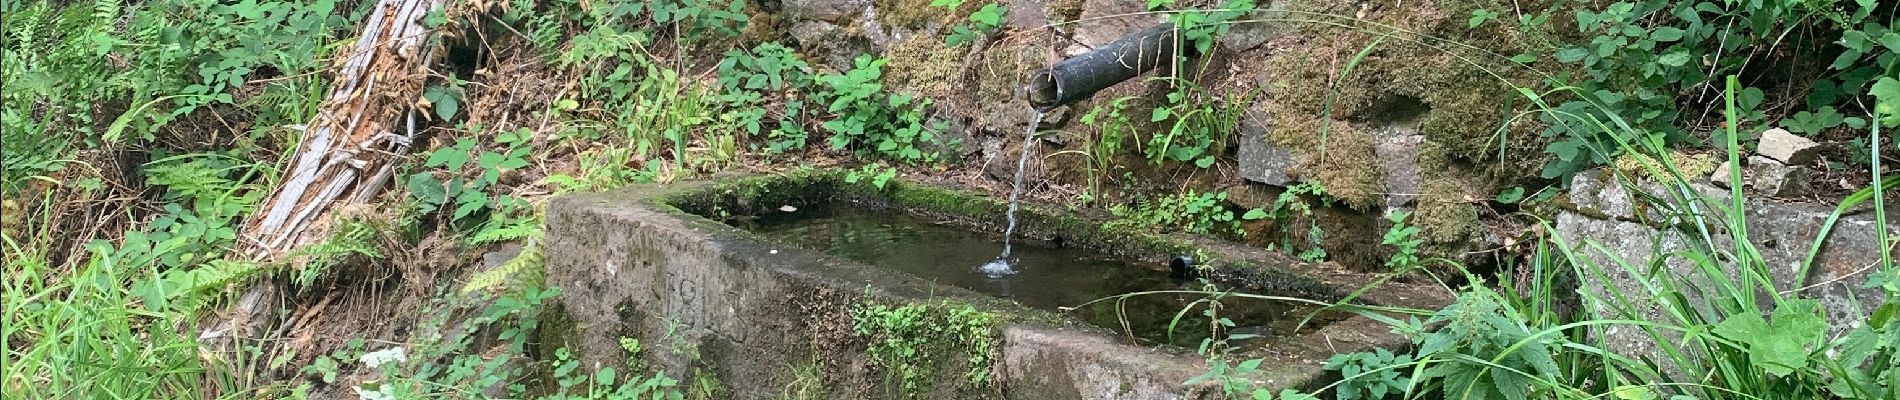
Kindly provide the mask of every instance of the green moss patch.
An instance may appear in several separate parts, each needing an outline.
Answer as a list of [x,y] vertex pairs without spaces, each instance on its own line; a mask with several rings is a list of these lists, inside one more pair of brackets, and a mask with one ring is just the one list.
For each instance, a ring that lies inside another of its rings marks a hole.
[[920,35],[915,35],[904,41],[893,45],[885,54],[888,60],[884,81],[890,86],[908,89],[916,94],[933,98],[943,98],[951,93],[952,85],[960,81],[961,63],[955,61],[963,59],[964,51],[946,46],[940,38]]
[[[1330,119],[1370,125],[1389,123],[1382,107],[1400,98],[1414,99],[1428,109],[1416,120],[1428,141],[1444,150],[1444,158],[1420,163],[1421,170],[1432,171],[1456,164],[1486,166],[1475,173],[1501,183],[1534,178],[1547,159],[1542,149],[1549,142],[1537,133],[1542,127],[1528,119],[1511,120],[1516,113],[1531,108],[1511,86],[1534,86],[1540,82],[1539,74],[1506,58],[1519,53],[1551,54],[1556,30],[1547,27],[1520,32],[1515,21],[1493,20],[1472,29],[1467,20],[1473,10],[1510,10],[1515,5],[1491,0],[1467,0],[1416,4],[1391,1],[1344,3],[1305,0],[1287,4],[1289,10],[1364,17],[1347,27],[1324,24],[1295,24],[1301,43],[1284,48],[1268,59],[1260,73],[1268,86],[1277,124],[1286,119],[1315,119],[1328,113],[1327,99],[1331,98]],[[1361,171],[1308,171],[1308,176],[1360,177]],[[1361,166],[1348,163],[1315,167],[1357,169]],[[1363,52],[1364,56],[1347,72],[1347,68]],[[1553,68],[1537,61],[1532,66]],[[1307,121],[1305,130],[1318,123]],[[1336,192],[1349,191],[1327,185]]]

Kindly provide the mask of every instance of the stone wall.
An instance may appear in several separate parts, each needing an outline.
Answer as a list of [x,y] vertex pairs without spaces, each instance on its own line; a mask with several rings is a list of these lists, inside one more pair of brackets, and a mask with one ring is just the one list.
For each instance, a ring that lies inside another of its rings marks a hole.
[[[1648,182],[1634,183],[1602,169],[1579,174],[1567,195],[1572,208],[1556,217],[1556,234],[1580,255],[1599,265],[1602,275],[1581,277],[1583,294],[1597,301],[1584,301],[1584,310],[1598,318],[1619,319],[1616,292],[1634,299],[1645,319],[1667,324],[1677,321],[1655,301],[1657,282],[1687,283],[1683,294],[1697,311],[1713,316],[1709,300],[1696,289],[1713,287],[1717,279],[1699,271],[1696,262],[1681,255],[1693,243],[1703,243],[1699,232],[1686,227],[1680,207],[1664,206],[1677,203],[1663,185]],[[1834,207],[1750,198],[1745,200],[1747,240],[1761,255],[1771,284],[1785,295],[1820,299],[1830,325],[1830,337],[1840,335],[1886,299],[1881,289],[1861,287],[1878,264],[1881,251],[1893,255],[1892,245],[1880,243],[1871,206],[1863,206],[1842,215],[1807,268],[1802,266]],[[1599,331],[1608,350],[1623,354],[1661,357],[1647,333],[1634,326],[1616,325]],[[1710,218],[1727,218],[1718,210],[1729,205],[1730,192],[1699,181],[1688,184],[1694,193],[1685,194],[1709,199],[1697,207]],[[1731,232],[1709,232],[1719,252],[1733,252]],[[1715,261],[1728,281],[1743,282],[1743,278],[1731,261]],[[1767,293],[1758,294],[1764,310],[1773,309]],[[1900,231],[1889,227],[1889,237],[1900,238]],[[1725,224],[1714,222],[1707,224],[1719,228]]]

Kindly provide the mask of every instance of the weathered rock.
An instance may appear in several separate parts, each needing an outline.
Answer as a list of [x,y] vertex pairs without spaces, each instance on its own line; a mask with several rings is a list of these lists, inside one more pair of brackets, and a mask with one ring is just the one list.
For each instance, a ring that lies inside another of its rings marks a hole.
[[1239,22],[1234,23],[1229,32],[1225,35],[1220,36],[1217,40],[1220,45],[1234,51],[1245,51],[1253,49],[1290,31],[1284,23],[1273,21],[1264,21],[1263,19],[1275,18],[1284,16],[1285,2],[1272,2],[1260,7],[1260,10],[1241,18]]
[[[1806,166],[1784,164],[1772,158],[1760,155],[1751,155],[1742,169],[1742,183],[1754,193],[1772,197],[1787,198],[1807,196],[1812,193],[1809,183],[1811,179],[1812,170]],[[1709,178],[1709,184],[1719,188],[1727,189],[1731,178],[1729,165],[1724,162],[1718,164]]]
[[1745,179],[1754,190],[1761,194],[1773,197],[1801,197],[1812,193],[1807,182],[1811,179],[1810,171],[1807,167],[1798,165],[1785,165],[1773,159],[1758,155],[1750,157],[1748,167],[1745,171]]
[[1378,129],[1374,132],[1377,142],[1374,151],[1384,169],[1383,182],[1387,208],[1408,206],[1415,201],[1421,192],[1423,179],[1417,161],[1418,153],[1426,138],[1414,126],[1407,124],[1392,124]]
[[1245,209],[1259,208],[1264,209],[1271,209],[1274,203],[1286,189],[1280,186],[1266,185],[1254,183],[1238,183],[1222,189],[1228,194],[1227,201],[1237,207]]
[[[1572,182],[1572,187],[1567,195],[1571,203],[1581,211],[1595,217],[1602,217],[1625,220],[1660,221],[1666,216],[1658,207],[1638,206],[1643,200],[1636,192],[1628,190],[1620,183],[1612,180],[1608,171],[1596,170],[1579,174]],[[1691,185],[1695,192],[1687,195],[1695,195],[1725,203],[1729,192],[1710,185],[1696,184]],[[1647,194],[1663,195],[1672,198],[1686,194],[1670,195],[1658,184],[1645,182],[1643,192]],[[1640,216],[1636,213],[1640,208],[1643,212]]]
[[795,21],[821,21],[844,25],[847,20],[854,19],[870,7],[872,0],[783,0],[779,3],[786,18]]
[[481,259],[482,271],[492,270],[499,267],[520,255],[523,249],[523,245],[518,242],[509,242],[497,246],[495,250],[484,253]]
[[1295,181],[1288,172],[1299,164],[1290,151],[1270,143],[1268,136],[1270,126],[1264,111],[1251,109],[1241,120],[1239,126],[1239,150],[1237,155],[1239,172],[1246,180],[1277,186],[1287,186]]
[[1788,165],[1805,165],[1814,161],[1819,149],[1818,145],[1813,141],[1803,137],[1797,136],[1783,129],[1773,127],[1762,134],[1757,150],[1759,154],[1769,157]]
[[1157,15],[1147,13],[1146,2],[1142,0],[1088,0],[1084,3],[1080,21],[1076,25],[1073,38],[1082,45],[1091,48],[1099,47],[1118,39],[1125,35],[1147,29],[1162,22]]
[[847,29],[831,22],[814,20],[795,22],[789,30],[790,35],[800,43],[801,49],[825,65],[840,71],[851,70],[854,66],[854,59],[860,55],[873,54],[876,49],[868,39],[860,35],[847,34]]
[[[1656,281],[1680,282],[1692,308],[1709,314],[1709,300],[1699,296],[1694,288],[1712,288],[1711,277],[1699,272],[1693,262],[1677,254],[1703,242],[1699,231],[1656,228],[1687,223],[1685,219],[1667,219],[1663,207],[1640,200],[1643,196],[1674,197],[1661,186],[1651,183],[1639,184],[1642,194],[1627,187],[1600,170],[1577,174],[1569,195],[1579,210],[1558,215],[1556,233],[1580,255],[1595,260],[1596,268],[1584,268],[1585,273],[1602,275],[1578,277],[1588,298],[1583,309],[1599,318],[1639,317],[1664,323],[1674,323],[1672,316],[1656,302],[1636,301],[1632,306],[1639,315],[1619,316],[1612,290],[1632,299],[1652,298]],[[1884,296],[1879,290],[1859,288],[1868,271],[1862,268],[1876,261],[1880,251],[1892,252],[1879,243],[1871,212],[1863,211],[1843,215],[1809,268],[1803,268],[1807,253],[1833,207],[1816,204],[1786,204],[1757,199],[1745,200],[1748,239],[1762,255],[1770,282],[1778,291],[1821,300],[1833,333],[1843,332],[1862,315],[1848,304],[1879,304]],[[1610,350],[1623,354],[1662,358],[1647,332],[1631,325],[1612,325],[1599,330]],[[1697,196],[1707,196],[1708,204],[1725,204],[1726,191],[1695,183]],[[1709,238],[1720,251],[1728,252],[1733,239],[1717,224]],[[1740,274],[1726,264],[1727,279],[1740,281]],[[1619,266],[1632,265],[1634,272]],[[1758,297],[1767,302],[1766,292]],[[1699,209],[1711,212],[1706,204]]]
[[1009,28],[1018,29],[1033,29],[1045,26],[1048,22],[1046,1],[1041,0],[1008,0],[1008,11],[1005,17]]
[[[1731,179],[1731,171],[1729,162],[1724,161],[1717,164],[1714,171],[1709,175],[1709,184],[1721,188],[1726,189],[1730,187],[1729,183]],[[1743,178],[1744,186],[1746,183],[1746,177]]]
[[991,153],[996,156],[986,159],[983,168],[985,175],[997,182],[1012,183],[1018,171],[1019,161],[1021,164],[1022,181],[1026,189],[1033,187],[1044,179],[1044,162],[1047,146],[1038,141],[1028,142],[1034,145],[1028,147],[1029,155],[1027,159],[1020,159],[1023,149],[1024,141],[1020,134],[1007,137],[1001,141],[998,151]]

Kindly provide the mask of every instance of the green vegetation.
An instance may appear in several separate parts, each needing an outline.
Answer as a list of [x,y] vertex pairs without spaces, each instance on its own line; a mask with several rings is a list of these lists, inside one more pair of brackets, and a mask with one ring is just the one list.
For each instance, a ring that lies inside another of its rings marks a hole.
[[[1008,11],[1007,7],[999,3],[991,2],[985,4],[979,9],[968,16],[968,24],[955,26],[945,39],[945,44],[954,47],[972,43],[981,35],[985,36],[995,33],[1001,26],[1003,17]],[[965,0],[933,0],[930,5],[952,11],[956,10],[964,4]]]
[[[1326,259],[1326,251],[1322,246],[1324,233],[1313,212],[1313,204],[1309,203],[1308,197],[1315,198],[1320,205],[1324,206],[1331,202],[1324,187],[1312,182],[1303,182],[1290,187],[1276,199],[1265,217],[1277,221],[1282,227],[1282,241],[1276,245],[1283,251],[1291,253],[1297,251],[1296,256],[1313,263]],[[1299,221],[1306,222],[1303,233],[1297,227]],[[1304,238],[1303,244],[1293,238]],[[1303,246],[1306,250],[1297,250]]]
[[968,305],[938,304],[910,304],[890,306],[865,300],[851,310],[853,331],[869,343],[867,356],[887,372],[886,387],[898,390],[897,397],[915,398],[932,393],[939,381],[950,376],[938,376],[942,368],[962,365],[966,368],[961,374],[962,381],[958,388],[983,388],[990,384],[992,360],[998,317]]
[[856,59],[854,68],[843,73],[820,76],[815,80],[822,85],[817,100],[822,104],[828,104],[828,111],[836,116],[822,125],[833,134],[828,141],[834,150],[856,147],[859,154],[874,154],[893,160],[911,164],[936,161],[938,153],[925,151],[929,143],[935,143],[935,132],[945,129],[942,125],[927,126],[924,114],[932,102],[927,98],[921,99],[908,95],[886,93],[879,81],[885,60],[864,56]]
[[[766,154],[778,154],[805,147],[807,139],[804,99],[792,97],[790,89],[810,87],[813,79],[812,68],[788,48],[773,41],[758,45],[749,52],[735,49],[727,52],[718,67],[718,80],[723,90],[720,96],[722,102],[726,103],[727,116],[753,137],[765,136],[767,144]],[[777,105],[784,111],[775,120],[776,124],[768,126],[768,106]]]
[[[1556,51],[1555,60],[1580,67],[1586,75],[1554,83],[1577,86],[1580,99],[1562,102],[1555,113],[1543,115],[1550,126],[1543,135],[1562,138],[1547,150],[1558,157],[1541,173],[1547,178],[1564,177],[1591,166],[1607,163],[1622,151],[1605,131],[1591,127],[1585,116],[1596,119],[1612,113],[1625,119],[1633,136],[1622,140],[1662,140],[1673,145],[1691,145],[1693,130],[1710,125],[1706,111],[1720,109],[1720,77],[1751,72],[1750,64],[1789,63],[1808,70],[1788,77],[1811,88],[1805,97],[1789,99],[1793,105],[1766,105],[1763,87],[1743,87],[1738,93],[1736,123],[1747,128],[1734,130],[1744,144],[1770,125],[1767,112],[1778,106],[1792,113],[1778,123],[1793,132],[1816,135],[1839,128],[1867,132],[1867,118],[1843,115],[1842,110],[1861,116],[1870,111],[1862,97],[1880,76],[1892,76],[1900,49],[1900,36],[1892,36],[1895,23],[1891,9],[1881,16],[1874,1],[1836,2],[1767,1],[1724,4],[1705,2],[1646,0],[1616,2],[1575,13],[1575,26],[1588,40]],[[1721,148],[1726,129],[1714,129],[1711,144]],[[1767,45],[1776,48],[1777,52],[1754,52],[1751,47]],[[1840,43],[1839,49],[1821,44],[1829,42]]]
[[[878,0],[880,20],[916,36],[877,43],[862,26],[838,24],[819,41],[791,33],[783,12],[742,0],[456,2],[426,18],[438,64],[414,66],[415,82],[378,89],[421,116],[410,154],[387,154],[397,164],[381,193],[339,204],[312,243],[275,258],[250,255],[245,229],[266,196],[285,184],[289,160],[325,105],[333,76],[376,2],[236,0],[38,1],[0,0],[0,288],[0,392],[7,398],[301,398],[327,394],[371,398],[715,398],[733,395],[705,365],[678,381],[642,363],[642,351],[695,352],[676,322],[661,341],[624,340],[628,365],[586,366],[554,339],[540,242],[548,195],[710,177],[729,171],[779,173],[798,163],[836,168],[798,183],[840,186],[971,215],[995,215],[1004,204],[896,178],[939,173],[948,181],[973,176],[951,137],[993,138],[1022,73],[1062,48],[1040,34],[1072,35],[1081,2],[1051,2],[1051,31],[1005,32],[1007,2]],[[1893,5],[1869,0],[1767,1],[1287,2],[1264,14],[1253,0],[1151,1],[1146,9],[1179,27],[1185,54],[1165,74],[1078,110],[1057,155],[1079,158],[1088,188],[1074,191],[1064,166],[1048,162],[1054,197],[1075,193],[1118,219],[1073,239],[1154,255],[1193,248],[1155,233],[1178,232],[1267,239],[1269,247],[1315,263],[1329,260],[1323,239],[1364,235],[1395,279],[1446,282],[1456,302],[1437,311],[1335,307],[1365,314],[1410,339],[1413,349],[1339,354],[1325,364],[1344,378],[1327,386],[1337,398],[1891,399],[1900,388],[1900,272],[1886,256],[1851,283],[1887,296],[1879,304],[1854,304],[1846,321],[1802,290],[1811,282],[1779,282],[1746,224],[1738,171],[1728,199],[1686,198],[1718,163],[1736,172],[1761,131],[1777,126],[1836,147],[1821,167],[1847,191],[1835,218],[1871,206],[1886,244],[1894,128],[1900,128],[1900,33]],[[993,385],[998,317],[961,304],[864,304],[851,308],[851,330],[891,389],[915,397]],[[1643,262],[1602,257],[1605,244],[1557,236],[1548,215],[1572,175],[1608,164],[1608,173],[1666,184],[1669,197],[1643,200],[1683,242]],[[1273,117],[1270,141],[1300,155],[1298,180],[1264,208],[1235,207],[1226,193],[1240,117],[1258,103]],[[1428,139],[1418,160],[1425,184],[1417,206],[1366,232],[1322,232],[1321,207],[1383,211],[1379,139],[1400,122]],[[1214,382],[1230,398],[1309,399],[1318,394],[1253,387],[1264,364],[1215,340],[1199,349],[1213,367],[1194,382]],[[391,337],[328,338],[322,311],[346,313],[394,305],[422,319]],[[1274,35],[1300,40],[1257,62],[1223,48],[1222,36],[1255,17],[1293,26]],[[1504,239],[1505,269],[1468,268],[1449,261],[1505,219],[1532,226]],[[269,326],[215,329],[256,282],[279,284],[264,313],[298,319]],[[835,368],[816,362],[791,366],[785,398],[823,398]],[[1205,311],[1218,338],[1245,340],[1219,312],[1221,300],[1298,301],[1205,288],[1214,294],[1183,312]],[[1654,345],[1646,354],[1621,353],[1598,332],[1613,327]],[[519,242],[522,254],[489,270],[471,271],[473,256]],[[1581,292],[1575,282],[1637,277],[1639,291]],[[1094,222],[1045,212],[1031,221],[1056,231]],[[853,53],[832,59],[811,54],[834,39]],[[718,196],[753,196],[765,188],[722,186]],[[1824,243],[1789,243],[1811,261]]]
[[1413,363],[1410,354],[1397,354],[1385,349],[1377,349],[1370,352],[1337,354],[1330,358],[1325,365],[1326,370],[1338,371],[1344,378],[1336,388],[1338,400],[1377,399],[1386,398],[1388,394],[1402,393],[1409,385],[1409,378],[1401,374],[1400,366]]
[[1396,252],[1385,265],[1391,270],[1400,272],[1407,271],[1418,266],[1421,261],[1418,252],[1423,240],[1416,237],[1419,231],[1419,227],[1407,225],[1406,220],[1410,213],[1403,210],[1396,210],[1386,218],[1394,224],[1385,234],[1381,244],[1396,247]]
[[[1744,231],[1746,216],[1738,183],[1727,200],[1695,198],[1661,141],[1619,142],[1624,151],[1651,154],[1659,163],[1649,164],[1651,176],[1672,176],[1672,197],[1652,203],[1683,221],[1690,232],[1729,231],[1728,237],[1686,235],[1691,242],[1676,251],[1657,246],[1649,256],[1657,266],[1671,260],[1688,265],[1680,274],[1709,284],[1690,285],[1688,280],[1643,278],[1662,274],[1614,256],[1604,258],[1600,242],[1574,243],[1556,235],[1539,239],[1526,270],[1537,272],[1524,283],[1502,274],[1497,285],[1520,290],[1494,291],[1481,276],[1469,275],[1455,303],[1420,318],[1395,319],[1382,313],[1359,311],[1412,338],[1415,350],[1405,354],[1370,352],[1336,356],[1328,368],[1352,373],[1332,385],[1345,397],[1399,395],[1405,398],[1666,398],[1888,398],[1896,388],[1892,369],[1900,325],[1892,310],[1898,307],[1891,260],[1883,256],[1864,287],[1881,289],[1888,298],[1884,304],[1859,306],[1868,311],[1841,336],[1826,336],[1829,324],[1817,301],[1781,289],[1788,284],[1769,281],[1769,265]],[[1637,292],[1625,292],[1613,285],[1605,286],[1606,298],[1584,293],[1585,308],[1602,310],[1596,315],[1566,315],[1553,312],[1571,288],[1557,283],[1560,275],[1607,281],[1612,271],[1650,281]],[[1618,354],[1605,344],[1608,338],[1585,333],[1610,326],[1636,330],[1657,349],[1652,354]],[[1881,180],[1876,159],[1874,185],[1847,199],[1843,211],[1870,199],[1877,213],[1884,209],[1883,189],[1895,179]],[[1726,94],[1730,130],[1735,131],[1739,87],[1731,77]],[[1410,233],[1401,224],[1388,234],[1388,242],[1406,243]],[[1727,162],[1738,163],[1739,147],[1731,131]],[[1884,217],[1880,218],[1881,243],[1887,243]],[[1689,208],[1692,204],[1715,213],[1705,214]]]
[[1228,194],[1224,192],[1200,193],[1191,191],[1153,200],[1141,199],[1133,206],[1113,206],[1109,211],[1119,219],[1110,225],[1128,228],[1166,230],[1177,230],[1201,234],[1217,233],[1243,236],[1247,233],[1241,229],[1241,221],[1268,218],[1269,213],[1261,209],[1246,210],[1238,216],[1224,204]]

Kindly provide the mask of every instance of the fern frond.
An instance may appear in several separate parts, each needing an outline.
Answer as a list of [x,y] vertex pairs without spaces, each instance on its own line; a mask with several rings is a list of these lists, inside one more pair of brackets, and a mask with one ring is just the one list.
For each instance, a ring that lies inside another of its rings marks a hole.
[[459,292],[465,296],[480,291],[499,293],[541,286],[544,279],[544,253],[540,244],[541,238],[540,232],[536,232],[524,243],[520,253],[515,257],[493,269],[475,274]]

